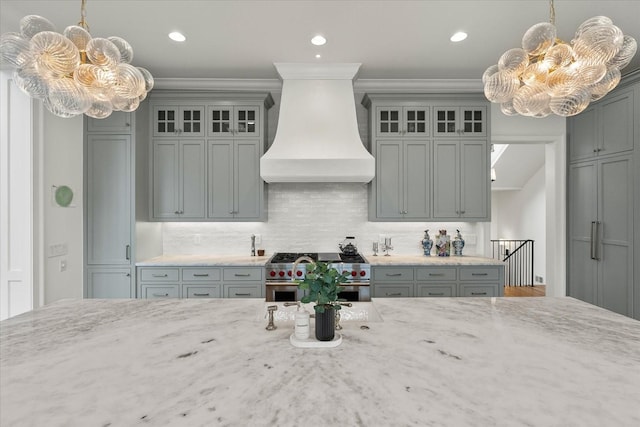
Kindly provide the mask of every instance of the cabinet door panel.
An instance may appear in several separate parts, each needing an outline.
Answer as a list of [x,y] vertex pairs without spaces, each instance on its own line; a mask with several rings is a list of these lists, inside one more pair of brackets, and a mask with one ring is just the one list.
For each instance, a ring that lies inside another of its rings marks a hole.
[[241,137],[246,137],[250,136],[255,137],[260,136],[260,123],[259,116],[260,110],[258,107],[240,106],[234,107],[234,134]]
[[209,143],[209,167],[208,171],[209,181],[209,205],[208,216],[211,218],[233,218],[233,141],[217,141],[214,143]]
[[430,120],[429,119],[429,107],[403,107],[403,114],[404,121],[403,128],[403,136],[408,137],[423,137],[428,136],[430,132],[429,127]]
[[232,132],[234,124],[233,121],[233,106],[210,106],[208,112],[208,136],[215,136],[228,137],[232,136]]
[[571,118],[569,129],[569,156],[571,161],[590,158],[596,155],[594,151],[598,145],[597,115],[596,106],[591,106],[581,113]]
[[402,129],[402,108],[398,107],[377,107],[376,110],[376,136],[381,137],[400,136]]
[[90,225],[87,230],[87,264],[119,264],[130,265],[131,224],[131,140],[129,135],[90,135],[86,138],[88,142],[87,167],[87,191],[89,195],[87,206],[87,220]]
[[205,218],[205,202],[206,198],[205,181],[206,173],[205,166],[206,162],[204,141],[199,140],[191,142],[181,142],[180,146],[181,152],[181,185],[180,187],[182,196],[181,205],[181,218]]
[[154,218],[175,218],[179,209],[178,205],[179,183],[179,145],[178,141],[155,141],[153,148],[153,214]]
[[383,218],[401,218],[404,204],[403,199],[403,186],[402,163],[403,155],[401,142],[390,142],[385,141],[378,142],[377,151],[376,192],[377,190],[377,216]]
[[404,164],[406,165],[405,172],[405,218],[427,218],[431,216],[430,195],[430,147],[428,142],[405,142],[405,159]]
[[114,111],[111,115],[106,118],[102,119],[87,118],[87,131],[93,133],[107,132],[116,133],[131,133],[131,127],[132,113],[119,111]]
[[607,154],[612,154],[633,149],[634,140],[633,113],[634,115],[633,94],[633,90],[621,95],[605,101],[602,104],[602,141],[600,155]]
[[234,179],[236,184],[234,192],[236,202],[235,207],[235,217],[245,219],[252,218],[259,219],[261,211],[260,207],[262,182],[261,184],[259,161],[260,155],[258,141],[236,141],[235,147],[234,166],[235,164]]
[[155,106],[153,110],[153,136],[173,136],[179,131],[179,108],[176,106]]
[[490,178],[488,168],[487,150],[485,142],[463,142],[461,145],[461,151],[460,174],[461,178],[460,197],[460,214],[462,218],[487,218],[488,216]]
[[459,183],[458,155],[459,145],[455,142],[450,142],[436,141],[434,150],[433,173],[433,200],[434,218],[449,218],[458,217],[459,208],[458,203],[459,191],[458,193]]
[[87,298],[131,298],[135,297],[133,284],[132,280],[131,269],[128,268],[124,269],[93,269],[89,268],[87,274]]
[[458,124],[458,107],[434,107],[434,135],[439,136],[457,136],[459,127]]
[[179,133],[183,136],[204,136],[204,108],[200,106],[184,106],[180,108],[180,128]]

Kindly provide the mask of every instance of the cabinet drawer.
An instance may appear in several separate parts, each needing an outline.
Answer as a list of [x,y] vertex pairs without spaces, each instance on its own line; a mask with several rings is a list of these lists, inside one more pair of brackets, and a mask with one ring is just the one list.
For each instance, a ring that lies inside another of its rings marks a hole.
[[460,284],[459,296],[464,297],[496,297],[500,296],[499,289],[500,285],[496,284],[477,285],[471,284]]
[[413,284],[404,284],[400,285],[374,285],[374,297],[413,297]]
[[183,285],[183,293],[182,291],[183,298],[221,298],[221,285],[211,285],[207,286],[197,285]]
[[414,272],[413,268],[374,268],[374,280],[383,282],[398,281],[412,281],[414,278]]
[[416,297],[456,297],[456,284],[444,285],[430,285],[416,284]]
[[219,268],[182,268],[182,281],[219,281],[221,277],[221,272]]
[[499,281],[500,277],[500,267],[468,267],[466,268],[460,268],[460,280],[463,281]]
[[457,276],[456,272],[456,268],[418,268],[416,272],[416,279],[420,281],[455,281]]
[[264,297],[262,290],[264,286],[263,284],[236,284],[230,285],[224,284],[224,298],[260,298]]
[[141,281],[151,281],[155,282],[164,281],[179,281],[179,268],[141,268]]
[[224,281],[263,281],[263,268],[225,268],[223,274]]
[[174,298],[179,298],[179,285],[142,285],[142,298],[149,299]]

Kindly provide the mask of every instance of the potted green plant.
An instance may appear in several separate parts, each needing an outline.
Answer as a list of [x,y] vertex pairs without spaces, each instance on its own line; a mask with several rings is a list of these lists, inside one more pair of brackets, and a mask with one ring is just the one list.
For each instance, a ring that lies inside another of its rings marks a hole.
[[335,317],[336,311],[341,309],[339,302],[345,300],[338,298],[338,294],[344,289],[340,284],[347,282],[348,272],[340,272],[327,263],[318,261],[307,265],[306,272],[304,279],[297,281],[299,288],[307,291],[301,299],[301,303],[308,303],[315,302],[315,332],[316,338],[320,341],[330,341],[334,339],[335,331]]

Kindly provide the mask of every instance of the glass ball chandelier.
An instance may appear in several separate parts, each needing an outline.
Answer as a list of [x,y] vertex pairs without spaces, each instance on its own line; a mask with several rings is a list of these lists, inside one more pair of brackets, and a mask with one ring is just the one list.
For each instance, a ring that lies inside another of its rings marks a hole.
[[503,114],[543,117],[553,114],[564,117],[576,115],[582,111],[593,101],[600,99],[617,86],[621,78],[620,70],[629,64],[637,49],[636,39],[626,35],[606,17],[598,16],[588,19],[580,25],[570,44],[556,38],[554,2],[550,0],[550,23],[537,23],[525,33],[522,40],[522,48],[514,48],[505,52],[496,64],[489,67],[482,76],[485,96],[489,101],[500,104]]
[[82,114],[99,119],[106,118],[114,111],[135,111],[155,83],[149,70],[131,65],[133,51],[129,43],[120,37],[92,38],[86,20],[85,5],[87,0],[82,0],[80,22],[65,29],[62,34],[57,32],[53,24],[45,18],[35,15],[26,16],[20,20],[20,33],[8,32],[0,36],[0,58],[15,68],[13,75],[14,83],[29,96],[42,100],[47,109],[56,116],[67,118]]

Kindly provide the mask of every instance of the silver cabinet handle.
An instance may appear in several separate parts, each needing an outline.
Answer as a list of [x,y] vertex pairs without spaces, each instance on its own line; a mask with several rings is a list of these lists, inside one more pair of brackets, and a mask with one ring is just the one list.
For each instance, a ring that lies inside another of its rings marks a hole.
[[435,293],[429,292],[428,295],[431,296],[444,296],[444,293]]
[[431,277],[445,276],[444,275],[444,273],[429,273],[428,275]]
[[474,296],[483,295],[487,295],[487,292],[471,292],[471,295]]
[[210,296],[210,294],[208,293],[195,293],[192,295],[199,297],[203,297]]
[[196,277],[207,277],[210,275],[207,273],[194,273],[193,276]]
[[249,293],[236,293],[233,295],[238,296],[251,296],[251,294]]
[[237,277],[248,277],[252,275],[249,273],[235,273],[234,276]]
[[472,273],[472,276],[486,276],[489,274],[487,273]]
[[386,293],[386,296],[399,296],[403,295],[399,292],[395,293]]
[[168,277],[168,274],[164,273],[166,274],[152,274],[152,277]]
[[131,247],[130,245],[126,245],[125,254],[126,260],[130,260],[131,258]]
[[153,293],[152,296],[157,297],[167,297],[170,295],[167,293],[161,294],[157,293]]
[[592,260],[599,260],[598,253],[599,229],[598,231],[600,222],[598,221],[591,221],[591,247],[590,249],[591,253],[590,255]]
[[385,275],[389,277],[397,277],[403,275],[400,273],[386,273]]
[[177,215],[180,214],[180,210],[179,212],[178,210],[173,213]]
[[126,273],[126,277],[130,277],[132,275],[130,273]]

